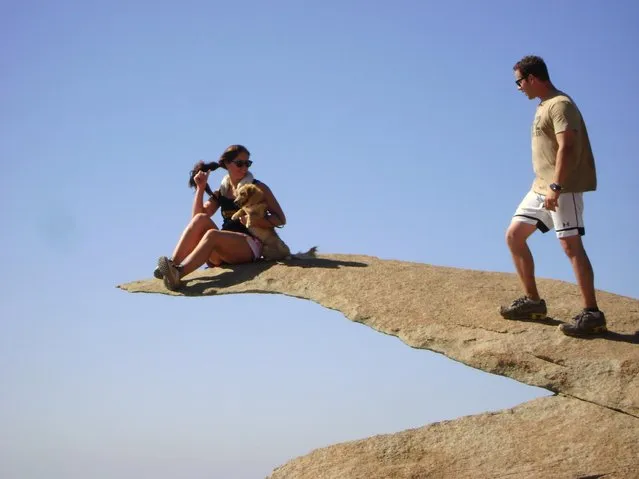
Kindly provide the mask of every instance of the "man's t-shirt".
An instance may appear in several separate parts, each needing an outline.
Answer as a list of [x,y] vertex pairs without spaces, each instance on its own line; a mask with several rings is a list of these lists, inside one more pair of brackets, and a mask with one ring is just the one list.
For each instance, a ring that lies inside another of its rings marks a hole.
[[571,129],[576,133],[572,151],[566,160],[567,176],[562,185],[562,192],[577,192],[592,191],[596,189],[596,172],[594,159],[585,124],[580,112],[571,98],[558,90],[555,95],[543,101],[538,105],[532,127],[532,154],[533,168],[536,176],[533,185],[533,191],[540,194],[547,194],[549,190],[549,184],[553,182],[558,148],[556,134]]

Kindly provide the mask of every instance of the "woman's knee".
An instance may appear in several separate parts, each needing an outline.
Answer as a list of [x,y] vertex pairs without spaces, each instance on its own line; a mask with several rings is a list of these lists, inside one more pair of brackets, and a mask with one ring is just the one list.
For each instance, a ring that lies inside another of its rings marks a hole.
[[202,241],[209,243],[214,243],[219,233],[219,230],[215,229],[210,229],[204,233],[202,237]]
[[203,231],[213,227],[213,223],[208,215],[204,213],[199,213],[194,215],[191,220],[188,226],[189,229]]
[[210,218],[207,214],[203,213],[197,213],[199,214],[194,215],[191,222],[195,225],[210,224],[211,222]]

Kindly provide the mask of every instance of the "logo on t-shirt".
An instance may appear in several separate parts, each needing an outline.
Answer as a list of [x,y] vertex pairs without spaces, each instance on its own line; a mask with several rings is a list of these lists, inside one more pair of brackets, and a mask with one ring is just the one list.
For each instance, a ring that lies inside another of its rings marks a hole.
[[533,123],[532,132],[532,136],[541,136],[542,134],[542,130],[540,126],[541,121],[541,117],[540,115],[536,115]]

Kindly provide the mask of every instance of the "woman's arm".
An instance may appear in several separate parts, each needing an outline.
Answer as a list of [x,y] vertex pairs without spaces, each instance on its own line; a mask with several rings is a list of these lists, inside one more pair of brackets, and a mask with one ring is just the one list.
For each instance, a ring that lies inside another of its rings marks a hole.
[[[194,180],[196,188],[192,209],[192,217],[196,216],[197,214],[204,213],[211,217],[219,207],[219,203],[215,197],[211,197],[205,203],[203,199],[208,177],[208,172],[206,173],[200,171],[195,175]],[[219,191],[216,192],[219,196]]]
[[286,224],[286,218],[282,209],[274,195],[270,189],[266,184],[260,182],[256,184],[263,192],[268,209],[267,210],[267,215],[263,218],[251,218],[251,225],[254,226],[264,228],[272,228],[278,226],[282,226]]
[[[202,208],[203,210],[202,212],[206,214],[210,217],[211,216],[217,211],[219,207],[219,203],[216,197],[212,196],[205,202],[204,203]],[[219,194],[219,192],[215,190],[214,194]]]

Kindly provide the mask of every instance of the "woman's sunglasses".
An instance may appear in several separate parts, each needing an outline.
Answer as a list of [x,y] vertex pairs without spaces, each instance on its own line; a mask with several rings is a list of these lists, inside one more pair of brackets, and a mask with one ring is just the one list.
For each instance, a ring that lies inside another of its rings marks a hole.
[[244,160],[233,160],[232,163],[236,165],[236,166],[240,168],[245,167],[249,168],[252,164],[253,162],[250,160],[242,161]]

